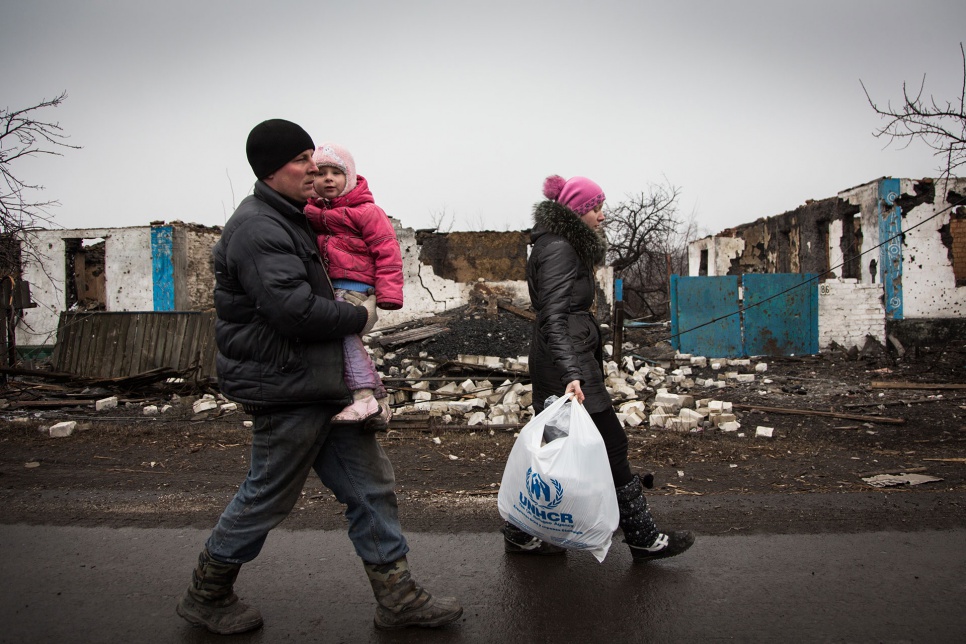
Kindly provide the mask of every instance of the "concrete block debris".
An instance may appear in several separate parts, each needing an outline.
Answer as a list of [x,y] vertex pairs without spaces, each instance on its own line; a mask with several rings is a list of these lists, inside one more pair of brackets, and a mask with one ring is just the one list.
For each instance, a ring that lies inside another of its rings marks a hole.
[[48,431],[51,438],[61,438],[70,436],[74,431],[77,426],[77,421],[66,421],[53,424]]

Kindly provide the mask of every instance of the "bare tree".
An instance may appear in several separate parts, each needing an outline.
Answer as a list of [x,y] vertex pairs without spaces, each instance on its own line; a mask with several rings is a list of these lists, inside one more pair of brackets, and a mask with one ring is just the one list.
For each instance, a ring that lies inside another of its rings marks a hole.
[[906,139],[906,146],[916,139],[920,139],[933,149],[935,156],[944,158],[943,176],[950,176],[959,167],[966,164],[966,81],[966,51],[960,42],[961,55],[963,60],[963,77],[958,99],[951,101],[938,101],[934,96],[924,97],[925,74],[918,89],[913,94],[903,82],[903,105],[894,108],[889,101],[884,108],[873,101],[863,83],[863,90],[870,105],[888,123],[874,132],[875,137],[887,137],[890,142]]
[[71,145],[66,142],[67,138],[58,123],[39,120],[36,114],[45,108],[59,106],[67,97],[66,91],[52,99],[45,99],[33,106],[16,110],[4,108],[0,111],[0,175],[4,181],[0,185],[0,233],[7,235],[13,234],[42,222],[51,222],[47,209],[58,204],[57,200],[40,200],[33,194],[43,190],[43,186],[25,182],[14,173],[13,164],[21,159],[45,155],[62,155],[58,150],[62,148],[79,149],[80,146]]
[[430,218],[433,230],[437,232],[447,233],[450,232],[454,224],[454,215],[447,212],[447,209],[444,205],[442,208],[430,212]]
[[624,299],[628,310],[640,313],[642,317],[659,318],[667,315],[668,297],[667,293],[669,274],[682,271],[682,266],[686,267],[687,244],[693,236],[694,225],[692,221],[685,226],[680,217],[678,209],[679,188],[669,184],[663,185],[651,184],[647,191],[631,196],[625,201],[607,209],[604,227],[609,244],[608,258],[617,276],[624,280]]

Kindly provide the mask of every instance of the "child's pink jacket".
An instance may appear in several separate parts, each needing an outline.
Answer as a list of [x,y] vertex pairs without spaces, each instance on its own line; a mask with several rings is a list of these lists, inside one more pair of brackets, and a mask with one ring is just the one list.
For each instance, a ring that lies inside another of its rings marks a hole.
[[383,309],[400,309],[403,304],[403,279],[401,253],[393,225],[384,211],[376,205],[365,178],[360,175],[353,191],[327,202],[320,198],[310,198],[304,212],[317,237],[318,246],[331,279],[347,279],[374,285],[378,308]]

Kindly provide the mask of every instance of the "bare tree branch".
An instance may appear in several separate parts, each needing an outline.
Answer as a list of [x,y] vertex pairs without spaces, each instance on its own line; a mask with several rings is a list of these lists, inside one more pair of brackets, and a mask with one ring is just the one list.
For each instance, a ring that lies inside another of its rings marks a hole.
[[629,196],[627,200],[607,209],[604,225],[609,244],[608,258],[617,275],[623,279],[626,306],[632,311],[639,311],[645,317],[665,317],[668,313],[668,274],[687,272],[687,244],[694,238],[696,231],[693,216],[687,223],[681,220],[678,210],[679,188],[669,184],[648,186],[648,191]]
[[454,223],[454,215],[447,212],[447,208],[445,206],[435,211],[431,211],[430,216],[432,227],[435,231],[446,233],[450,232]]
[[863,83],[863,90],[870,105],[887,123],[874,132],[875,138],[886,137],[889,143],[896,141],[904,141],[904,148],[917,138],[934,150],[934,155],[942,159],[941,177],[951,176],[955,170],[966,163],[966,50],[960,42],[961,55],[963,62],[963,76],[958,101],[939,101],[933,96],[925,97],[925,75],[916,92],[911,93],[906,83],[902,85],[903,103],[900,107],[893,107],[891,101],[883,107],[873,101]]
[[0,234],[12,234],[34,226],[39,222],[50,223],[51,219],[46,209],[59,204],[54,200],[35,200],[31,193],[42,191],[44,186],[26,182],[16,175],[12,167],[13,163],[22,159],[44,155],[61,155],[60,148],[77,149],[81,147],[67,143],[68,136],[64,134],[58,123],[39,120],[35,117],[35,113],[45,108],[59,106],[67,97],[66,91],[52,99],[45,99],[33,106],[16,110],[5,108],[0,111],[0,202]]
[[621,202],[608,210],[605,220],[605,227],[609,243],[610,262],[616,271],[622,271],[635,263],[650,251],[661,245],[677,225],[677,200],[681,191],[675,186],[650,185],[648,194],[642,193],[630,196],[628,201]]

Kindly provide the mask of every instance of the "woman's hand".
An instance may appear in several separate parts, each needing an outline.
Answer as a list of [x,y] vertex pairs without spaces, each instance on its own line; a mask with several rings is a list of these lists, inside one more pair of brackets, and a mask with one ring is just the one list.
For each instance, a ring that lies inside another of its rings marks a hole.
[[582,404],[585,398],[580,386],[580,380],[573,380],[568,384],[566,388],[565,393],[574,393],[574,399],[580,404]]

